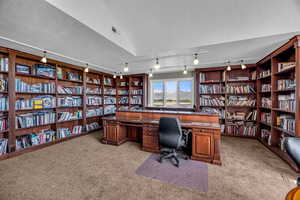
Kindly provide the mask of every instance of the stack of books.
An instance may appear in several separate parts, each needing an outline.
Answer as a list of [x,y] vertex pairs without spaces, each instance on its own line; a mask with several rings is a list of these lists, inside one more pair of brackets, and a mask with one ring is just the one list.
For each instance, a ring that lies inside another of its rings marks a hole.
[[200,106],[225,106],[225,97],[219,96],[221,97],[217,97],[205,96],[204,95],[200,97]]
[[277,81],[277,86],[278,90],[283,90],[294,89],[296,88],[296,84],[295,79],[282,79]]
[[90,117],[101,116],[103,115],[103,109],[101,106],[100,108],[94,109],[88,109],[86,112],[86,117]]
[[280,72],[288,69],[293,68],[296,66],[296,62],[282,62],[278,63],[278,72]]
[[288,95],[278,95],[278,103],[279,109],[291,112],[295,112],[296,110],[296,100],[295,93],[292,93]]
[[17,123],[16,124],[16,128],[25,128],[42,125],[48,124],[55,123],[56,115],[56,113],[52,111],[40,111],[40,112],[21,114],[17,115],[16,118]]
[[102,103],[102,98],[98,96],[87,96],[86,99],[87,101],[87,105],[101,105]]
[[104,109],[104,115],[109,114],[114,114],[116,111],[116,106],[114,105],[108,105],[110,106],[105,106]]
[[142,97],[140,96],[131,96],[130,100],[130,104],[142,104]]
[[51,78],[55,78],[55,73],[56,71],[54,67],[47,65],[39,64],[35,64],[37,65],[34,65],[32,72],[33,75],[42,76],[48,77]]
[[58,85],[57,90],[59,94],[82,94],[82,86],[64,86]]
[[220,109],[207,107],[202,107],[200,110],[200,112],[202,112],[210,114],[218,114],[222,120],[223,119],[225,118],[225,111],[224,109]]
[[8,58],[0,58],[0,71],[2,71],[7,72],[8,70],[9,61]]
[[3,155],[7,153],[8,139],[4,138],[0,138],[0,155]]
[[82,99],[81,97],[73,96],[69,96],[65,97],[61,97],[57,98],[57,106],[60,107],[77,107],[82,106]]
[[49,95],[45,95],[43,96],[36,96],[33,98],[28,99],[22,98],[18,98],[16,101],[16,105],[15,103],[16,110],[36,109],[56,108],[56,98],[53,96]]
[[262,97],[261,102],[261,106],[265,108],[271,108],[272,106],[272,104],[271,97]]
[[104,104],[116,104],[116,98],[114,97],[109,96],[105,96],[104,99]]
[[213,85],[200,85],[199,88],[199,93],[202,94],[209,94],[224,93],[224,87],[221,85],[215,84],[211,84]]
[[236,94],[251,93],[255,93],[255,91],[253,87],[249,85],[227,85],[226,88],[226,93]]
[[58,121],[60,122],[64,121],[75,120],[82,119],[82,111],[80,110],[74,112],[73,113],[71,112],[59,112],[58,115]]
[[229,96],[228,99],[228,104],[226,105],[231,106],[245,106],[252,107],[256,105],[256,99],[254,99],[244,96]]
[[35,93],[55,93],[56,89],[55,84],[54,82],[44,83],[39,83],[33,84],[31,85],[26,83],[19,79],[15,79],[16,92],[20,92]]

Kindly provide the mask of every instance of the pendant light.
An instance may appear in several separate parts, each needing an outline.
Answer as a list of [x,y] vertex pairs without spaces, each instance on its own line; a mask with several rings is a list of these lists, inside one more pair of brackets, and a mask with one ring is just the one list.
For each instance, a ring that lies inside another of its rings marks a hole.
[[150,78],[153,77],[153,73],[151,68],[150,70],[149,75]]
[[156,62],[154,66],[155,71],[156,70],[160,69],[159,58],[156,58]]
[[228,64],[226,69],[227,71],[231,71],[230,61],[228,61]]
[[121,72],[120,75],[120,79],[123,79],[123,76]]
[[242,61],[241,59],[241,66],[242,70],[246,69],[247,67],[244,63],[243,59]]
[[89,67],[87,62],[86,67],[84,70],[84,72],[87,72],[85,73],[89,72]]
[[129,70],[128,63],[126,61],[124,68],[124,72],[128,72]]
[[185,64],[183,74],[186,75],[187,73],[187,66]]
[[113,77],[115,80],[116,78],[117,77],[115,71]]
[[47,62],[46,52],[47,53],[46,51],[43,51],[43,55],[44,54],[41,60],[40,59],[41,62],[46,64]]
[[199,64],[198,55],[196,52],[194,55],[194,60],[193,61],[194,65],[198,65]]

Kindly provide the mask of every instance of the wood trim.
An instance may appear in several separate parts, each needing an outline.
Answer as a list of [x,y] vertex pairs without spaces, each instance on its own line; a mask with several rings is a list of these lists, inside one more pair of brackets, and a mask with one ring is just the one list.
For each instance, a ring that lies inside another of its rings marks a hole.
[[15,134],[16,124],[15,115],[16,117],[15,104],[16,100],[15,85],[15,67],[16,55],[15,51],[9,51],[9,63],[8,82],[8,89],[9,109],[8,117],[9,123],[9,138],[8,144],[9,148],[9,152],[11,152],[15,151],[15,142],[16,138]]

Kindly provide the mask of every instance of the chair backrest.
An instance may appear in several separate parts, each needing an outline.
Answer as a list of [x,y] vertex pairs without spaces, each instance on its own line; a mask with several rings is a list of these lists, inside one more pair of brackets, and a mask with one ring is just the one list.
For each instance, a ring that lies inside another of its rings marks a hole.
[[300,168],[300,138],[292,137],[287,137],[286,139],[285,137],[284,146],[285,148],[290,157],[292,158],[299,168]]
[[159,136],[160,143],[163,147],[176,148],[176,149],[179,148],[182,136],[182,132],[180,124],[178,118],[172,117],[161,117],[159,123],[159,130],[160,138]]

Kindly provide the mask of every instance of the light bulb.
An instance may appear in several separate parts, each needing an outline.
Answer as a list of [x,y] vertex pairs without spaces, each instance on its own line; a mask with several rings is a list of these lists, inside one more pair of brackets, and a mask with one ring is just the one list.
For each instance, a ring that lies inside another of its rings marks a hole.
[[113,77],[115,80],[116,76],[116,73],[114,73]]
[[129,70],[128,63],[125,63],[124,70],[124,72],[128,72]]
[[89,72],[89,67],[87,62],[86,67],[84,70],[84,72]]
[[152,69],[150,69],[149,76],[150,78],[153,77]]
[[156,70],[160,69],[159,59],[157,57],[156,59],[156,64],[154,66],[155,70]]
[[198,65],[199,63],[198,57],[197,59],[198,54],[196,54],[198,53],[194,54],[194,62],[193,60],[194,65]]
[[41,60],[42,63],[47,63],[46,52],[47,51],[42,52],[44,53],[44,55],[42,59]]
[[121,73],[120,78],[121,79],[123,79],[123,75]]
[[228,65],[226,70],[229,71],[231,71],[231,67],[232,66]]
[[241,60],[241,67],[243,70],[247,68],[247,66],[245,65],[243,60]]
[[184,66],[184,69],[183,74],[186,75],[187,73],[187,66]]

